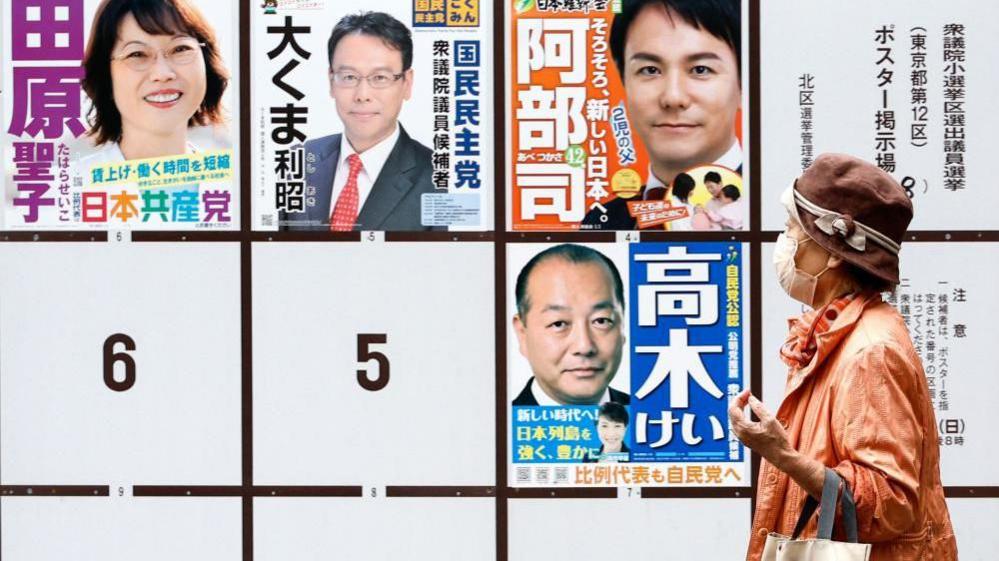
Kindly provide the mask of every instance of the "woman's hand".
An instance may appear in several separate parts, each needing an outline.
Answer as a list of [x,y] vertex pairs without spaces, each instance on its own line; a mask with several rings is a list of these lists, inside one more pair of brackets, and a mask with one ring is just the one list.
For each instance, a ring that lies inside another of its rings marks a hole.
[[[735,435],[748,447],[766,459],[776,467],[781,468],[781,460],[794,451],[790,444],[785,429],[757,398],[751,395],[750,390],[746,389],[737,396],[729,408],[729,415]],[[748,405],[760,421],[754,422],[745,414],[744,409]]]
[[[729,408],[729,415],[735,435],[747,446],[765,459],[779,470],[787,474],[807,492],[817,499],[821,497],[825,468],[823,464],[800,453],[792,447],[784,427],[766,408],[758,399],[751,395],[750,390],[746,389],[737,396]],[[747,403],[760,421],[754,422],[744,413]]]

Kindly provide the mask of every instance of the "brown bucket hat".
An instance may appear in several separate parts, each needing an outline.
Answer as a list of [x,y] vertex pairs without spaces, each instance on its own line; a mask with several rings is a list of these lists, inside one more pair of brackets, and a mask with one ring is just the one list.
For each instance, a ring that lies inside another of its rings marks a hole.
[[845,154],[821,154],[781,196],[781,201],[810,237],[826,250],[867,272],[893,284],[899,284],[898,268],[900,245],[913,215],[912,204],[902,187],[886,172],[866,161]]

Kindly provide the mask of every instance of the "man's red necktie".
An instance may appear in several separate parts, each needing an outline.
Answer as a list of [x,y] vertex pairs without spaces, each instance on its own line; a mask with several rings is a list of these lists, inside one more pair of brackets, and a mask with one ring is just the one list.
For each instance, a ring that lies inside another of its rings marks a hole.
[[359,193],[357,183],[358,176],[362,168],[361,158],[355,153],[347,157],[347,162],[349,166],[349,172],[347,180],[336,202],[330,218],[330,230],[339,232],[352,231],[358,215]]

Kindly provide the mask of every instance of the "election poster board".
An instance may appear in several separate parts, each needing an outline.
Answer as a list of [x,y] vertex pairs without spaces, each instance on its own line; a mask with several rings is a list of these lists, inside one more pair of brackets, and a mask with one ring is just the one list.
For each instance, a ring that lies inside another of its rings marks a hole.
[[[347,152],[362,152],[357,230],[416,231],[433,230],[478,231],[492,228],[493,153],[492,4],[491,0],[470,0],[466,2],[375,0],[358,5],[328,0],[265,2],[251,10],[252,55],[251,106],[253,228],[259,230],[329,230],[342,182],[350,179]],[[357,37],[356,28],[367,25],[397,39],[392,46],[368,34]],[[330,54],[329,42],[338,24],[347,34]],[[405,44],[411,44],[409,69],[404,63]]]
[[4,130],[0,148],[3,164],[3,194],[0,230],[239,230],[239,98],[237,2],[190,2],[194,10],[176,19],[176,29],[169,29],[170,8],[147,7],[146,15],[123,22],[108,10],[98,11],[99,0],[12,0],[4,3],[0,19],[4,44],[1,50],[3,94],[0,115]]
[[[624,0],[375,0],[355,7],[331,0],[190,1],[211,25],[228,78],[222,123],[183,126],[191,145],[158,163],[137,158],[87,167],[90,183],[73,181],[81,159],[98,157],[81,67],[98,0],[4,0],[0,5],[0,158],[4,163],[0,220],[0,559],[391,560],[743,559],[760,482],[756,455],[735,440],[725,411],[733,395],[748,388],[773,412],[783,398],[787,369],[776,354],[787,333],[786,319],[808,311],[781,291],[772,268],[773,240],[786,218],[777,196],[821,150],[851,152],[886,166],[911,194],[917,216],[901,247],[901,286],[888,299],[906,321],[926,373],[939,436],[942,481],[962,560],[992,560],[999,545],[999,470],[995,468],[990,324],[999,307],[989,283],[995,277],[999,231],[989,209],[988,178],[981,172],[995,116],[981,106],[996,93],[987,62],[999,35],[989,3],[808,5],[747,0],[739,4],[739,106],[729,122],[741,162],[694,163],[658,186],[654,166],[671,154],[646,141],[656,126],[699,126],[701,122],[646,120],[614,58],[613,22],[625,12]],[[329,165],[307,148],[344,131],[379,111],[341,115],[333,81],[371,104],[404,79],[391,69],[331,65],[329,40],[336,24],[363,11],[387,13],[413,37],[412,92],[395,97],[406,135],[431,153],[410,169],[429,174],[432,192],[399,200],[380,227],[361,219],[353,235],[328,235],[337,199]],[[662,45],[687,20],[637,15],[622,44],[650,21],[660,42],[640,51],[636,72],[653,82],[675,70]],[[149,80],[180,82],[186,55],[153,35]],[[690,115],[700,101],[674,84],[661,90],[652,117]],[[192,178],[193,156],[230,151],[220,184]],[[167,110],[189,90],[159,85],[130,100]],[[707,174],[736,189],[746,214],[719,211]],[[141,174],[179,173],[198,188],[138,182]],[[532,258],[568,244],[567,254],[527,267]],[[699,62],[688,67],[691,85],[715,68]],[[107,220],[90,205],[105,195]],[[108,68],[137,66],[115,58]]]
[[[897,180],[912,198],[915,214],[911,230],[992,230],[997,227],[993,209],[999,201],[999,195],[991,186],[994,174],[989,163],[995,150],[994,132],[999,120],[992,103],[999,93],[999,81],[994,72],[994,39],[999,33],[999,20],[973,0],[960,0],[943,6],[894,0],[861,6],[851,3],[824,2],[814,5],[785,0],[761,3],[761,80],[768,94],[761,99],[761,112],[768,117],[761,120],[762,143],[768,147],[761,169],[763,201],[773,201],[822,152],[846,152],[877,164]],[[769,230],[781,229],[784,218],[779,206],[763,204],[762,227]]]
[[[745,230],[749,229],[748,141],[747,46],[744,3],[739,0],[707,3],[700,14],[676,15],[657,4],[629,10],[627,2],[600,0],[561,2],[554,0],[507,0],[507,131],[509,224],[513,231],[631,230]],[[700,25],[696,19],[712,20],[714,28]],[[727,199],[720,197],[722,188],[732,185]]]
[[[508,338],[511,486],[749,486],[748,455],[732,433],[727,414],[729,402],[747,386],[748,330],[744,320],[748,297],[745,246],[725,242],[641,243],[625,244],[511,245],[508,262],[508,310],[516,336]],[[618,302],[617,285],[622,288],[625,302]]]

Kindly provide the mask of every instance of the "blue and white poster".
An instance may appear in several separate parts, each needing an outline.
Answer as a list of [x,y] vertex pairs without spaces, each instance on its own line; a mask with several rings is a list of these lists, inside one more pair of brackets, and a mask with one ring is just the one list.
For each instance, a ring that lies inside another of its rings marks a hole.
[[721,462],[740,461],[743,457],[742,447],[730,429],[727,412],[729,400],[743,389],[743,353],[742,250],[738,244],[721,242],[633,244],[630,252],[630,299],[634,306],[631,316],[631,375],[633,426],[631,460],[655,462]]
[[731,400],[746,387],[749,359],[745,310],[749,310],[745,245],[735,242],[647,242],[626,244],[567,244],[513,249],[509,266],[518,275],[509,305],[516,337],[509,340],[511,415],[511,484],[515,486],[749,486],[749,456],[730,429],[727,411]]

